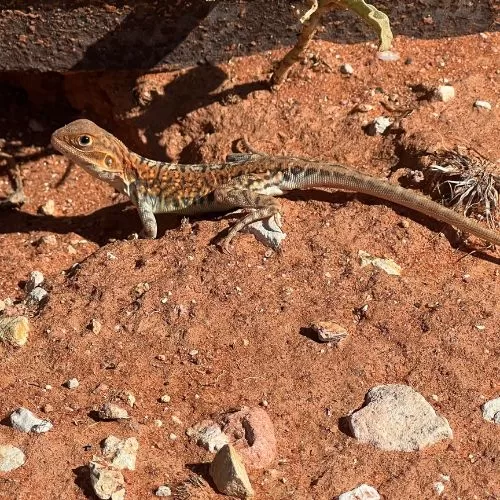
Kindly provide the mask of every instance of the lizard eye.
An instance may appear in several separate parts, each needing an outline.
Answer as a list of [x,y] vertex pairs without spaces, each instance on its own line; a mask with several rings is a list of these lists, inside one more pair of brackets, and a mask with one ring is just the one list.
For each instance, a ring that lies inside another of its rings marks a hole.
[[109,167],[111,167],[113,165],[113,161],[112,157],[108,155],[108,156],[105,157],[105,164]]
[[92,142],[92,140],[90,136],[86,135],[81,135],[78,139],[78,141],[79,145],[83,146],[87,146],[91,144]]

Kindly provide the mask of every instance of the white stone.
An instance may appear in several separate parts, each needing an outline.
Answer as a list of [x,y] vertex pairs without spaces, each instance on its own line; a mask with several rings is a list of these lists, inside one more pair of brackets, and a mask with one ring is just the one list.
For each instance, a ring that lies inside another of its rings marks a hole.
[[360,259],[360,263],[361,267],[365,267],[371,265],[378,268],[382,270],[388,274],[397,276],[401,275],[402,269],[396,262],[391,259],[386,258],[382,258],[374,256],[363,250],[359,250],[358,255]]
[[483,418],[488,421],[493,423],[500,424],[500,397],[489,401],[485,403],[481,406]]
[[41,433],[47,432],[52,429],[53,426],[51,422],[47,420],[40,419],[29,410],[22,407],[11,413],[10,420],[12,427],[20,431],[28,433],[28,432]]
[[99,408],[98,412],[98,417],[102,420],[111,420],[128,419],[129,417],[127,410],[115,404],[111,403],[106,403],[101,407]]
[[49,295],[47,291],[41,287],[37,286],[27,295],[26,301],[28,304],[40,306],[44,304],[48,299]]
[[442,85],[438,87],[437,87],[435,91],[435,94],[436,98],[443,102],[447,102],[451,100],[455,97],[455,90],[453,86],[449,85]]
[[345,63],[340,66],[340,71],[342,74],[351,75],[354,73],[354,70],[351,64],[347,63]]
[[445,489],[445,485],[441,482],[436,482],[433,484],[433,488],[436,494],[439,496],[443,493]]
[[343,493],[336,498],[339,500],[379,500],[380,496],[377,490],[373,487],[366,484],[362,484],[356,488],[347,492]]
[[103,455],[110,463],[114,467],[121,470],[122,469],[135,470],[137,454],[138,453],[139,445],[138,440],[134,437],[129,438],[122,440],[111,434],[102,444],[102,451]]
[[426,401],[424,397],[410,387],[403,385],[392,384],[372,388],[366,395],[365,404],[360,410],[356,411],[348,417],[350,427],[354,437],[360,441],[388,451],[416,451],[445,439],[452,438],[452,431],[446,419],[437,414],[432,406]]
[[171,490],[168,486],[164,485],[158,487],[155,493],[156,496],[161,497],[167,497],[172,495],[172,491]]
[[9,472],[18,468],[25,463],[26,458],[23,452],[18,448],[8,444],[4,445],[0,445],[0,472]]
[[368,135],[373,136],[377,135],[381,135],[392,125],[392,121],[389,117],[379,116],[372,121],[368,126],[366,130],[367,130]]
[[79,387],[79,382],[76,378],[72,378],[68,380],[63,384],[66,388],[71,389],[75,389]]
[[225,445],[229,443],[228,437],[223,433],[219,425],[212,421],[203,421],[191,428],[187,429],[186,434],[195,440],[197,444],[203,447],[212,453],[216,453],[218,451]]
[[492,105],[488,101],[480,100],[476,100],[474,103],[474,107],[482,109],[490,110],[492,109]]
[[121,500],[125,498],[125,481],[122,473],[109,467],[109,464],[103,463],[96,459],[89,463],[90,481],[93,489],[98,498],[104,500]]
[[33,289],[42,285],[45,279],[43,274],[39,271],[32,271],[29,276],[27,281],[26,282],[24,289],[26,293],[30,293]]

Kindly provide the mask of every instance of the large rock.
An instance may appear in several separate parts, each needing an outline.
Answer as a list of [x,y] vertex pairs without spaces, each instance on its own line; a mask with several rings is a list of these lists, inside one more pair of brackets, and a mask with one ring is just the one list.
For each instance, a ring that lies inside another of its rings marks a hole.
[[49,420],[40,419],[28,409],[21,407],[10,414],[10,422],[12,427],[22,432],[45,433],[52,429],[53,425]]
[[452,438],[452,431],[446,419],[438,415],[424,397],[410,387],[403,385],[394,385],[375,386],[367,393],[364,406],[349,416],[349,425],[354,436],[361,442],[370,444],[380,449],[394,451],[416,451],[447,438]]
[[26,458],[23,452],[18,448],[8,444],[4,445],[0,445],[0,472],[9,472],[18,468],[25,463]]
[[210,466],[210,474],[217,488],[221,493],[243,499],[254,496],[254,492],[243,464],[235,449],[230,445],[225,445],[219,450]]

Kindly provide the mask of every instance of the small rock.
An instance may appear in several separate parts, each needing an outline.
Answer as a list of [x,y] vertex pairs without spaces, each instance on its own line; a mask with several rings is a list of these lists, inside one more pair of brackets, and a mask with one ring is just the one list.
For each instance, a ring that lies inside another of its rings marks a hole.
[[6,308],[7,307],[4,301],[2,300],[0,300],[0,312],[3,312]]
[[145,282],[141,282],[136,285],[134,289],[134,292],[136,296],[136,298],[139,298],[143,296],[146,292],[150,290],[150,286],[149,283]]
[[25,284],[24,289],[26,293],[30,293],[32,291],[37,287],[41,286],[43,284],[44,280],[45,279],[43,274],[39,271],[32,271],[29,276],[28,279]]
[[24,346],[27,342],[30,328],[28,318],[25,316],[16,316],[12,317],[4,317],[0,318],[0,340],[8,343],[14,346],[19,347]]
[[488,421],[498,424],[500,424],[500,397],[489,401],[485,403],[481,406],[483,418]]
[[80,384],[77,378],[72,378],[63,383],[63,386],[69,389],[76,389]]
[[263,408],[257,407],[243,407],[241,410],[224,415],[222,419],[223,431],[225,435],[229,438],[231,444],[235,447],[247,466],[253,468],[265,468],[269,467],[276,457],[277,449],[277,445],[274,428],[273,424],[268,414]]
[[134,394],[129,391],[123,391],[118,395],[119,399],[123,401],[133,408],[134,407],[136,402],[136,398]]
[[96,460],[89,462],[90,480],[93,489],[98,498],[104,500],[120,500],[125,498],[125,481],[123,475],[120,471],[110,468],[108,464]]
[[178,416],[174,415],[173,414],[171,418],[174,423],[178,425],[182,425],[182,421]]
[[171,401],[171,397],[167,394],[166,394],[164,395],[163,395],[159,398],[161,402],[165,403],[169,403]]
[[434,94],[437,99],[443,102],[448,102],[454,98],[455,96],[455,90],[453,86],[449,85],[441,85],[435,89]]
[[159,419],[155,419],[154,421],[153,419],[153,424],[154,426],[159,428],[163,426],[163,421]]
[[392,121],[389,117],[379,116],[372,121],[366,128],[367,134],[371,136],[381,135],[392,125]]
[[340,72],[343,74],[348,75],[352,75],[354,72],[353,66],[348,63],[345,63],[340,66]]
[[266,246],[272,249],[278,249],[285,238],[286,238],[287,234],[283,232],[280,226],[280,217],[274,216],[270,218],[254,222],[246,226],[243,231],[253,234],[257,240]]
[[55,204],[54,200],[50,199],[47,202],[39,207],[38,212],[44,215],[49,216],[53,216],[55,212]]
[[159,486],[155,492],[155,495],[159,497],[168,497],[172,495],[172,491],[171,490],[168,486],[164,485],[160,486]]
[[343,493],[337,497],[337,500],[379,500],[380,496],[377,490],[373,487],[366,484],[362,484],[354,489],[347,492]]
[[368,443],[380,449],[391,451],[416,451],[445,439],[452,438],[452,431],[446,419],[438,415],[424,397],[410,387],[403,385],[391,384],[372,388],[365,397],[365,404],[360,410],[356,411],[348,417],[350,428],[355,438],[364,443]]
[[101,322],[94,318],[93,317],[87,327],[93,333],[97,335],[101,332],[102,328],[102,326]]
[[97,411],[99,419],[104,420],[110,420],[129,419],[128,411],[115,404],[111,403],[106,403]]
[[0,445],[0,472],[9,472],[18,468],[25,463],[26,458],[23,452],[18,448],[8,444],[3,444],[5,445]]
[[360,263],[361,267],[365,267],[369,265],[372,265],[384,271],[388,274],[397,276],[401,275],[402,268],[394,261],[391,259],[387,259],[373,256],[367,252],[359,249],[358,255],[360,259]]
[[492,109],[492,105],[488,101],[480,100],[476,100],[474,103],[474,107],[481,109],[490,110]]
[[215,456],[210,466],[210,474],[218,490],[222,493],[227,495],[245,499],[254,495],[254,492],[249,480],[247,473],[243,464],[236,451],[232,446],[228,444],[222,447]]
[[52,412],[54,408],[53,407],[51,404],[47,403],[48,404],[43,405],[42,410],[44,413],[48,413]]
[[433,484],[433,488],[436,494],[439,496],[443,493],[445,489],[445,485],[441,482],[436,482]]
[[11,413],[10,418],[11,426],[16,429],[23,432],[45,433],[52,429],[53,426],[51,422],[47,420],[40,419],[29,410],[22,407]]
[[57,244],[57,240],[55,235],[49,234],[51,235],[46,235],[41,237],[36,243],[38,245],[56,246]]
[[209,420],[205,420],[186,430],[186,434],[198,444],[212,453],[216,453],[218,451],[225,445],[229,443],[229,439],[222,431],[219,425],[214,422]]
[[400,55],[398,53],[388,50],[386,51],[382,51],[377,53],[377,58],[385,62],[391,62],[396,61],[400,59]]
[[111,435],[102,442],[102,452],[104,456],[111,464],[115,468],[122,470],[122,469],[135,470],[137,454],[138,453],[139,445],[138,441],[134,436],[123,440]]
[[173,441],[177,440],[177,435],[174,433],[170,433],[169,435],[169,439]]
[[367,113],[373,110],[373,106],[369,104],[365,103],[360,103],[356,105],[355,105],[352,111],[355,112],[363,113]]
[[311,324],[310,329],[315,332],[320,342],[328,342],[336,345],[345,338],[347,337],[348,333],[346,329],[339,324],[328,321],[322,321]]
[[44,305],[48,300],[49,296],[48,292],[44,289],[42,287],[38,286],[31,291],[27,296],[26,303],[31,306],[36,306],[40,307]]

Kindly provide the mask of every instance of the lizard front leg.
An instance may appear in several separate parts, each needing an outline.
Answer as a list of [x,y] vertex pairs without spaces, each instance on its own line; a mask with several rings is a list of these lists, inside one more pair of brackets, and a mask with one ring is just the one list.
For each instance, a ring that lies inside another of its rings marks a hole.
[[156,220],[150,201],[146,198],[139,198],[137,201],[137,207],[138,211],[143,227],[141,232],[141,236],[148,239],[155,239],[157,235],[157,224]]
[[257,221],[270,218],[274,216],[278,225],[280,225],[280,220],[279,213],[281,206],[278,200],[271,196],[260,194],[253,190],[232,186],[220,187],[214,191],[215,202],[223,206],[231,206],[245,209],[248,213],[232,226],[221,244],[222,249],[226,253],[230,253],[229,246],[232,240],[244,227]]

